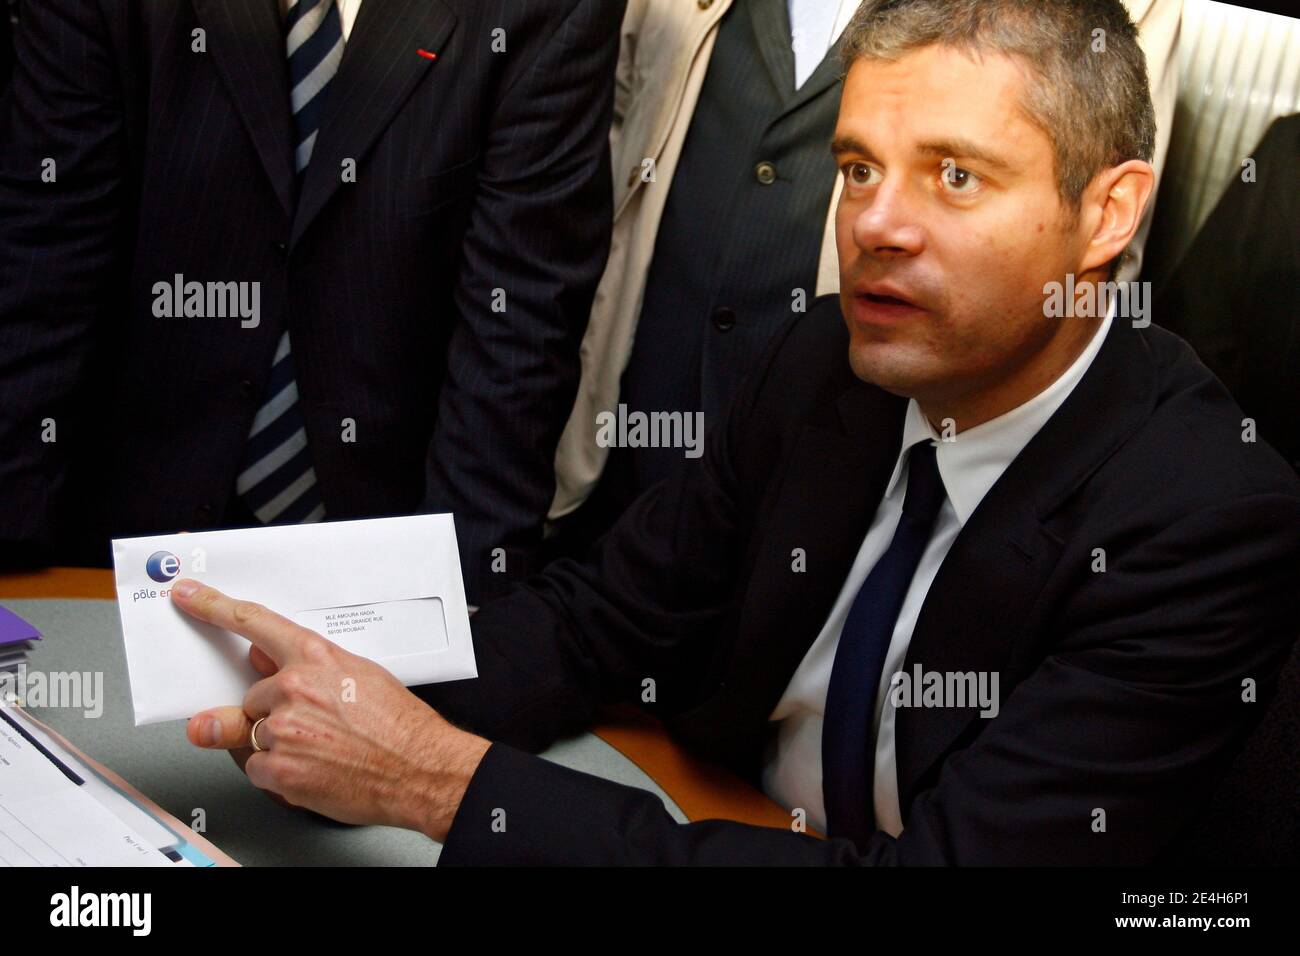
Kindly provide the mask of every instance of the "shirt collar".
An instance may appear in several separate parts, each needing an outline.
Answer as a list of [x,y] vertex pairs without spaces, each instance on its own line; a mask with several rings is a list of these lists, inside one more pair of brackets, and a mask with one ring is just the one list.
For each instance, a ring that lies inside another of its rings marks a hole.
[[899,491],[907,452],[916,442],[927,439],[936,443],[936,462],[948,496],[960,524],[964,525],[989,490],[1020,452],[1058,409],[1089,368],[1109,330],[1115,313],[1115,303],[1112,299],[1108,313],[1089,343],[1068,369],[1047,387],[1029,400],[993,419],[958,434],[948,442],[934,429],[914,399],[910,400],[905,414],[901,449],[885,493],[886,499]]

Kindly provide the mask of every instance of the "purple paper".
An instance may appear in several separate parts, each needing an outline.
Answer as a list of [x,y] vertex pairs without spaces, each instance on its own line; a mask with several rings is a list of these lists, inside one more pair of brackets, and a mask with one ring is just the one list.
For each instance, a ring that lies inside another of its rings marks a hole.
[[41,639],[41,633],[32,625],[4,607],[0,605],[0,647],[21,642]]

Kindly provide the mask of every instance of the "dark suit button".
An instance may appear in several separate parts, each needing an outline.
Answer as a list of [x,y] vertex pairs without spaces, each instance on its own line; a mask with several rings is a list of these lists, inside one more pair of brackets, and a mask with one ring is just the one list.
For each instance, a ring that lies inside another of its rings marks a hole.
[[288,249],[288,243],[284,241],[277,241],[273,243],[273,247],[278,254],[287,255]]
[[764,185],[769,185],[776,181],[776,170],[774,165],[770,162],[759,162],[755,167],[755,175],[758,182]]
[[243,395],[250,398],[254,396],[255,390],[255,384],[250,380],[244,379],[239,382],[240,391]]
[[729,331],[736,325],[736,315],[733,309],[726,307],[720,307],[713,312],[713,322],[716,328],[721,331]]
[[195,519],[197,523],[204,524],[209,524],[213,523],[215,511],[214,507],[210,504],[202,504],[195,508]]

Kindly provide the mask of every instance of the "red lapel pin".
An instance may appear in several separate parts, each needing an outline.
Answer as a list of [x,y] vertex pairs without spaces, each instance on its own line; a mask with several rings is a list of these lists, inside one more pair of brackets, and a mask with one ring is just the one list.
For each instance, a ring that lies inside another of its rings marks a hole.
[[417,49],[417,53],[421,56],[432,61],[437,59],[437,54],[423,49]]

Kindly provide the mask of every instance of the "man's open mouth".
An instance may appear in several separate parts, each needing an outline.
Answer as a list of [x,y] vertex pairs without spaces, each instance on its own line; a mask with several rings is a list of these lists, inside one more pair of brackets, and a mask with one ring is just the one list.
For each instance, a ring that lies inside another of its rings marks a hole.
[[868,294],[863,294],[862,298],[877,304],[915,307],[915,304],[907,300],[889,295]]

